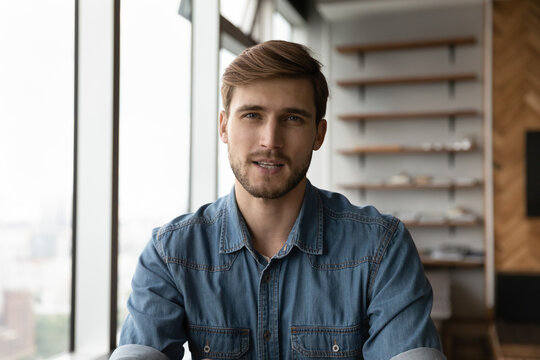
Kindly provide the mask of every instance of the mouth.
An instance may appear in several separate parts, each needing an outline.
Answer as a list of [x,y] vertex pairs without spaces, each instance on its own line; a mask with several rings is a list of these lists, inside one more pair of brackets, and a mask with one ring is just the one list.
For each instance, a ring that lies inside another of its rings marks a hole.
[[284,164],[275,162],[263,161],[253,161],[253,163],[263,168],[268,169],[276,169],[284,166]]

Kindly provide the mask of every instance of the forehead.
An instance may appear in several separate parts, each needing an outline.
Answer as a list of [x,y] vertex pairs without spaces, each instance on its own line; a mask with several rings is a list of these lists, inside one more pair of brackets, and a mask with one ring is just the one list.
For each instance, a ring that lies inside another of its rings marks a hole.
[[315,108],[314,93],[313,86],[309,79],[303,78],[278,78],[274,79],[269,79],[259,80],[249,84],[235,87],[232,96],[230,106],[231,112],[240,106],[255,105],[273,109],[286,108],[302,108],[314,114]]

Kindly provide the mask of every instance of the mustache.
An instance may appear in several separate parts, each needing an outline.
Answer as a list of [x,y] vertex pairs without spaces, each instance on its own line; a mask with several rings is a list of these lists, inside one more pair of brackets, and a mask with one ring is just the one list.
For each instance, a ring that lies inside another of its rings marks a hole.
[[262,150],[251,153],[249,156],[250,160],[263,158],[266,159],[272,159],[283,163],[287,163],[291,162],[289,157],[278,150]]

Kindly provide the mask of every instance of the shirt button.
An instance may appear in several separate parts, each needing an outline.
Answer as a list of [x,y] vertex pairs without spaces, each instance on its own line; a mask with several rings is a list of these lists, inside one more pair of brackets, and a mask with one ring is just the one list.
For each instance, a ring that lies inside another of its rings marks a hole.
[[340,348],[335,339],[334,341],[334,345],[332,347],[332,351],[336,353],[339,352]]
[[271,335],[270,331],[266,330],[263,336],[265,337],[263,338],[267,341],[269,341],[271,337]]
[[265,283],[269,283],[271,278],[270,274],[266,274],[264,277],[264,281]]

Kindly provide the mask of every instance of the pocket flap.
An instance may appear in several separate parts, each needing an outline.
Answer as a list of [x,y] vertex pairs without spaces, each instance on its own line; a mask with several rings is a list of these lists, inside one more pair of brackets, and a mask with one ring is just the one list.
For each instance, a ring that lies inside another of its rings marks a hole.
[[226,328],[205,326],[193,325],[189,325],[189,346],[190,350],[195,356],[226,359],[235,359],[240,357],[248,351],[249,347],[249,329],[235,328]]
[[343,327],[300,326],[291,327],[292,345],[293,350],[307,357],[341,358],[358,356],[362,353],[363,339],[363,328],[359,326]]

